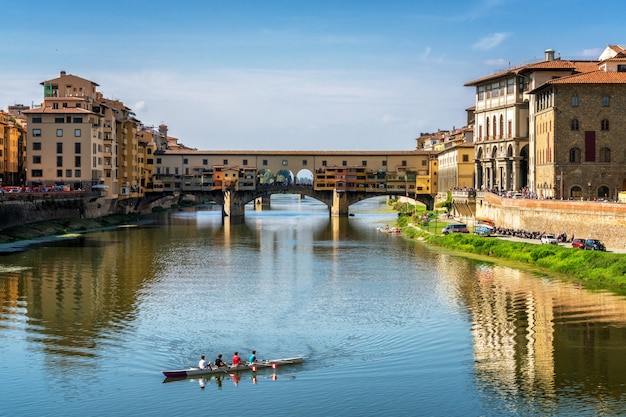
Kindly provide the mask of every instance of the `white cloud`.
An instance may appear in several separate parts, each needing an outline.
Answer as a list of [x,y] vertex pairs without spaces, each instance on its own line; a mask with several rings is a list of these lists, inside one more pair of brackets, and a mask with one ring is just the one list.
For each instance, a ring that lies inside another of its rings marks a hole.
[[499,58],[497,59],[489,59],[485,61],[485,64],[489,66],[502,67],[504,67],[510,64],[509,61]]
[[488,36],[483,38],[476,43],[471,47],[474,49],[485,50],[489,50],[501,44],[510,34],[500,32],[498,33],[494,33]]

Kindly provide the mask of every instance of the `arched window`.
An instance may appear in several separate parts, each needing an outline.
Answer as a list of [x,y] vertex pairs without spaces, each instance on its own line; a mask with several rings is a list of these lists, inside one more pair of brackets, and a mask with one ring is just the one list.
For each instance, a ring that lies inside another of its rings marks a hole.
[[496,139],[498,134],[496,130],[497,124],[497,120],[495,114],[493,117],[493,124],[492,122],[493,129],[493,133],[494,139]]
[[569,162],[572,163],[580,163],[581,161],[581,152],[579,148],[575,147],[570,149],[569,156]]
[[604,131],[608,131],[609,129],[609,120],[607,119],[603,119],[601,122],[601,130]]
[[601,148],[600,151],[600,162],[611,162],[611,152],[609,148]]
[[486,119],[486,139],[489,140],[490,138],[490,121],[488,117]]
[[499,135],[500,138],[503,138],[504,136],[504,120],[502,115],[500,115]]
[[579,104],[578,96],[574,95],[573,97],[572,95],[572,107],[577,107]]
[[579,120],[577,119],[572,119],[571,124],[571,130],[576,131],[580,130],[579,129]]

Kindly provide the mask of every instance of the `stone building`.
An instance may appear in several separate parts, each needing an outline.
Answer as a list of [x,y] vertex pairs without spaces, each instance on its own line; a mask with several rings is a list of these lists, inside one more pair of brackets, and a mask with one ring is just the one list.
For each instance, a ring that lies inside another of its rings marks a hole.
[[619,47],[610,46],[604,52],[594,71],[576,74],[547,81],[530,92],[534,97],[535,122],[534,127],[535,143],[536,190],[539,197],[570,199],[597,199],[616,200],[620,190],[626,189],[626,125],[622,123],[626,108],[626,52]]
[[545,57],[542,61],[509,69],[471,81],[464,85],[476,88],[475,103],[475,119],[474,130],[476,187],[480,189],[518,190],[524,187],[534,188],[533,133],[533,120],[530,91],[550,80],[596,69],[596,61],[572,61],[555,58],[553,50],[545,50]]

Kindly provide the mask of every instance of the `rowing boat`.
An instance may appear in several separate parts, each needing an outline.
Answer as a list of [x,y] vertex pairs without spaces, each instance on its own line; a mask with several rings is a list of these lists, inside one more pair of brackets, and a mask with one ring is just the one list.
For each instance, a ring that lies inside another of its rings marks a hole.
[[221,367],[215,367],[203,369],[196,367],[191,367],[186,369],[174,370],[161,371],[167,378],[183,378],[191,376],[204,375],[239,372],[252,370],[253,371],[264,368],[276,368],[279,366],[286,365],[299,364],[304,361],[304,357],[293,357],[289,358],[285,358],[269,360],[266,360],[254,363],[247,363],[239,366]]

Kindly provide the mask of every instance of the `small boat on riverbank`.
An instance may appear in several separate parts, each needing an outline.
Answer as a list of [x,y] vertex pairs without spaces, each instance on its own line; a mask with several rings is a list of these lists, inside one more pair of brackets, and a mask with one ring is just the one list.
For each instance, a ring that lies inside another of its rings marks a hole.
[[192,367],[186,369],[174,370],[161,371],[167,378],[183,378],[192,376],[216,374],[229,374],[235,372],[250,371],[254,371],[265,368],[277,368],[280,366],[298,364],[302,363],[305,359],[302,357],[293,357],[289,358],[285,358],[269,360],[266,360],[254,363],[248,363],[239,366],[223,367],[215,367],[203,369]]
[[398,227],[390,227],[386,226],[384,227],[379,227],[378,226],[377,231],[384,233],[393,234],[398,234],[402,232],[402,229]]

